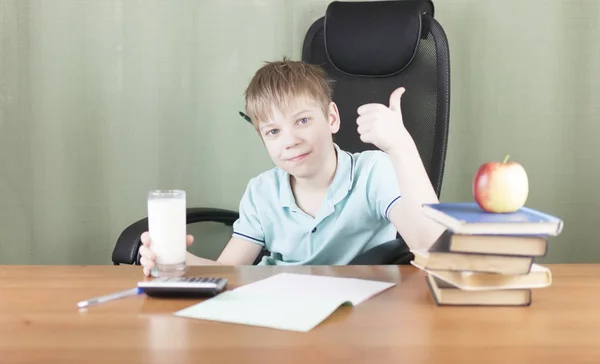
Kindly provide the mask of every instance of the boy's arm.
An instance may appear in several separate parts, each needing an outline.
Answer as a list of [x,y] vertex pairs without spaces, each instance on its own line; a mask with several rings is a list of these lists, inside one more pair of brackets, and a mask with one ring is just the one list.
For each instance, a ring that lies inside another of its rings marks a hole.
[[210,265],[222,265],[215,261],[204,258],[199,257],[189,252],[187,252],[186,260],[186,264],[189,266]]
[[395,205],[390,209],[388,217],[411,249],[412,250],[427,250],[444,231],[444,227],[438,223],[425,216],[422,211],[422,205],[426,203],[438,203],[438,198],[432,186],[413,139],[408,134],[401,137],[398,144],[398,148],[389,150],[388,154],[395,170],[398,184],[401,191],[401,197]]
[[[388,154],[395,173],[401,197],[391,202],[389,211],[384,214],[391,221],[408,245],[413,250],[425,250],[430,247],[444,230],[443,226],[425,216],[422,211],[422,203],[437,203],[438,199],[427,174],[414,141],[404,126],[401,110],[401,98],[405,90],[401,86],[391,94],[389,107],[381,104],[369,104],[363,105],[357,110],[359,115],[357,121],[359,133],[362,141],[366,143],[372,143]],[[389,163],[378,167],[384,176],[389,176]],[[381,186],[387,184],[387,177],[384,182],[379,178]],[[374,193],[386,195],[382,191]],[[388,199],[395,196],[386,196]],[[382,176],[374,176],[375,179]]]
[[233,236],[217,260],[218,263],[226,265],[252,265],[254,261],[262,250],[262,246],[241,238]]
[[216,261],[201,258],[189,253],[186,262],[190,265],[251,265],[257,257],[261,250],[264,244],[265,238],[257,207],[260,202],[260,191],[257,191],[257,179],[253,179],[248,184],[239,205],[239,218],[233,223],[233,235],[232,237]]
[[256,244],[237,237],[232,237],[219,257],[216,261],[202,258],[188,252],[186,262],[189,265],[252,265],[252,264],[260,252],[262,247]]

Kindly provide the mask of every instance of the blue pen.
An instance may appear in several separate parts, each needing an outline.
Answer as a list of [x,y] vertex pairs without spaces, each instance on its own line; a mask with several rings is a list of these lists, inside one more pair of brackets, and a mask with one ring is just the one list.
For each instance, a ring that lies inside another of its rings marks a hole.
[[131,289],[126,290],[110,294],[103,296],[93,298],[79,302],[77,306],[80,308],[84,308],[90,306],[107,302],[118,299],[137,295],[143,292],[141,289],[136,287]]

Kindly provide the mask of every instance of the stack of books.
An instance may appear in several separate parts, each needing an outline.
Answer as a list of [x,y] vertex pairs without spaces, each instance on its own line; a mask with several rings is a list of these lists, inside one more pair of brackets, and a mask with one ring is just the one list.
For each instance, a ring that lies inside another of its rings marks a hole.
[[549,238],[560,234],[564,225],[560,218],[530,208],[524,207],[513,213],[490,213],[483,210],[475,203],[450,203],[428,204],[423,206],[423,213],[447,228],[428,251],[413,251],[415,258],[411,264],[427,272],[426,281],[436,305],[529,306],[532,301],[532,290],[549,286],[552,280],[551,272],[547,267],[534,263],[534,259],[547,255]]

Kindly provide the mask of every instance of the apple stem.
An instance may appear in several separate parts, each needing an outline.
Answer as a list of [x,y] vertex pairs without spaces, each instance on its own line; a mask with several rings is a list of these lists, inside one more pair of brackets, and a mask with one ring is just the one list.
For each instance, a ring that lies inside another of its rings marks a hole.
[[504,161],[502,162],[505,163],[508,161],[510,155],[507,154],[505,157]]

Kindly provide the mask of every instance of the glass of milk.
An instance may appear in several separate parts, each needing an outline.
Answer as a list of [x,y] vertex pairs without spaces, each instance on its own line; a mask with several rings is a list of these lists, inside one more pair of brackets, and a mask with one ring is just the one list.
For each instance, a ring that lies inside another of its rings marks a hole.
[[148,193],[148,224],[150,239],[150,249],[156,256],[155,266],[152,272],[152,276],[157,277],[175,277],[182,276],[186,270],[186,256],[187,252],[186,237],[186,195],[185,191],[179,190],[153,190]]

